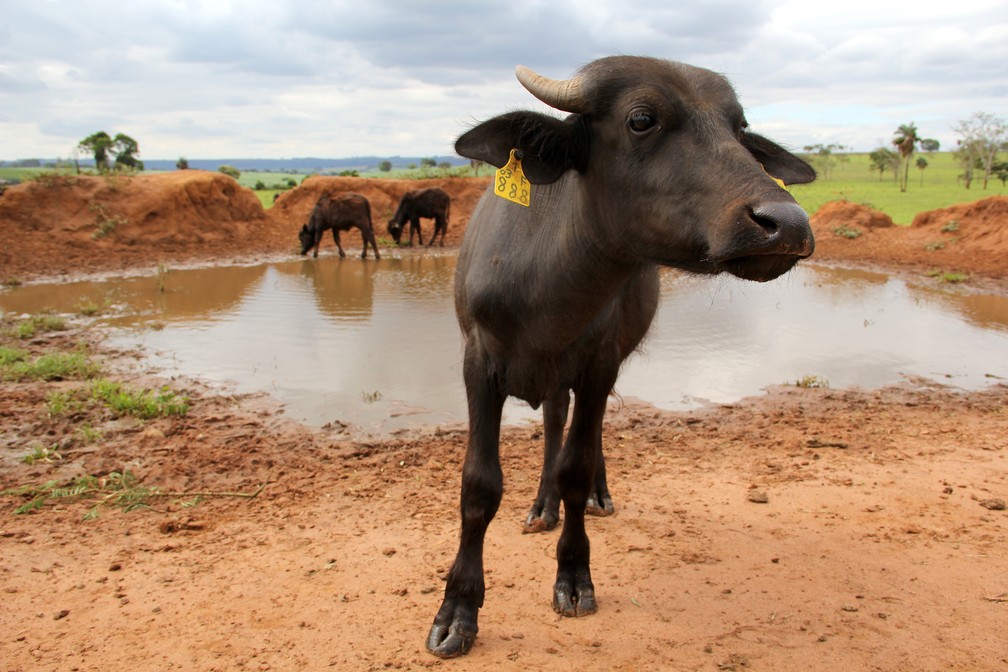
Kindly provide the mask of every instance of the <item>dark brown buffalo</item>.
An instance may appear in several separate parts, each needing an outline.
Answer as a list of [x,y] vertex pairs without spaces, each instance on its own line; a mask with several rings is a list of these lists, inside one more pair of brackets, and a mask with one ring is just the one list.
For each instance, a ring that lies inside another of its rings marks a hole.
[[[519,65],[516,72],[521,83],[540,100],[571,115],[563,119],[527,111],[510,112],[480,124],[456,140],[458,154],[502,167],[514,148],[523,154],[523,168],[532,185],[530,208],[494,196],[495,182],[482,198],[468,225],[457,264],[455,294],[457,317],[465,337],[463,372],[469,408],[468,447],[462,472],[460,544],[426,646],[442,658],[465,654],[476,640],[478,610],[484,603],[483,550],[486,530],[498,507],[504,486],[498,447],[504,399],[511,395],[543,409],[545,452],[539,492],[526,524],[545,529],[557,523],[561,500],[565,516],[557,547],[553,607],[561,616],[587,615],[597,610],[584,517],[589,504],[611,512],[601,441],[604,411],[622,361],[638,347],[650,327],[659,299],[659,266],[712,275],[724,272],[748,280],[767,281],[782,275],[814,249],[807,215],[771,175],[791,184],[815,179],[813,168],[769,140],[751,132],[729,81],[712,71],[665,60],[620,56],[590,62],[572,80],[550,81]],[[567,436],[563,437],[572,392],[575,401]]]
[[367,257],[368,243],[372,247],[376,260],[380,257],[372,225],[370,203],[364,196],[354,193],[346,193],[337,195],[325,194],[319,198],[313,210],[308,223],[300,229],[301,254],[305,255],[309,249],[314,248],[313,257],[318,257],[318,250],[323,233],[330,228],[341,258],[346,256],[341,244],[339,232],[357,228],[362,232],[362,259]]
[[406,222],[410,223],[409,240],[409,246],[413,246],[413,236],[416,231],[419,244],[423,245],[420,218],[434,218],[434,231],[427,246],[432,246],[440,231],[440,245],[444,247],[444,240],[449,220],[450,206],[450,196],[443,190],[436,188],[411,190],[403,196],[395,213],[388,223],[387,231],[398,245]]

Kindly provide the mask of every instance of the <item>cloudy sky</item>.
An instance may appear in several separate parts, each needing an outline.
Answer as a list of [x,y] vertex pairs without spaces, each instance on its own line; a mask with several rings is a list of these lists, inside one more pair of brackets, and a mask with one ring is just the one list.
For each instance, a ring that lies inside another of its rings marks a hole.
[[734,83],[754,129],[795,148],[814,143],[837,143],[865,151],[889,142],[898,125],[915,121],[922,135],[940,140],[943,149],[955,147],[954,125],[978,110],[1008,117],[1008,7],[1003,0],[937,1],[821,0],[514,0],[493,3],[463,0],[268,0],[3,0],[0,12],[0,159],[69,157],[78,141],[98,129],[135,137],[144,159],[343,157],[367,155],[451,155],[453,139],[477,120],[517,108],[544,109],[514,80],[513,67],[520,62],[549,77],[564,78],[586,62],[611,53],[640,54],[685,61],[726,73]]

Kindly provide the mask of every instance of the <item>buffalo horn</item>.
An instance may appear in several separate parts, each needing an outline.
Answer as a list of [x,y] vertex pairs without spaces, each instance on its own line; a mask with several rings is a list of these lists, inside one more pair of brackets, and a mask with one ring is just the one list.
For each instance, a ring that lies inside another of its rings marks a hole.
[[586,106],[587,98],[581,75],[567,80],[553,80],[538,74],[525,66],[519,65],[515,69],[516,77],[524,87],[538,99],[556,109],[568,112],[582,112]]

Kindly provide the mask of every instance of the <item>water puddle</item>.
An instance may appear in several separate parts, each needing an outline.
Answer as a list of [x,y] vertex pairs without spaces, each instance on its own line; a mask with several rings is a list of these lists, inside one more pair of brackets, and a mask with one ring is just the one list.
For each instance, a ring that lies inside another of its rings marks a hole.
[[[464,423],[466,407],[461,377],[461,337],[455,321],[452,294],[455,255],[419,254],[375,260],[320,258],[251,266],[172,271],[155,277],[25,286],[0,293],[0,310],[13,313],[76,312],[87,306],[100,308],[114,346],[142,346],[148,366],[170,375],[196,376],[234,386],[239,391],[267,391],[286,404],[287,414],[317,427],[329,422],[349,423],[362,430],[383,434],[411,426]],[[616,391],[668,409],[690,408],[704,401],[729,403],[767,387],[815,375],[835,388],[854,386],[871,388],[897,382],[905,376],[922,376],[967,389],[978,389],[1008,376],[1008,297],[921,288],[882,274],[805,265],[772,283],[754,284],[727,278],[695,278],[669,272],[663,276],[663,300],[646,346],[625,364]],[[539,416],[525,405],[510,399],[504,415],[509,423]]]

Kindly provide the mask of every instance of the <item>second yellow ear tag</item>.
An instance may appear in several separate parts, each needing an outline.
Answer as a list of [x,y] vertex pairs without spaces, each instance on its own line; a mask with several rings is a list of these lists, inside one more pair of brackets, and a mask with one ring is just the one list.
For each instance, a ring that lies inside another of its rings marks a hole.
[[522,151],[515,149],[511,149],[508,163],[496,171],[496,178],[495,193],[505,199],[527,207],[530,205],[530,182],[525,178],[521,164]]
[[776,177],[768,172],[761,164],[761,166],[764,170],[771,178],[776,183],[783,189],[787,191],[790,191],[784,181]]

